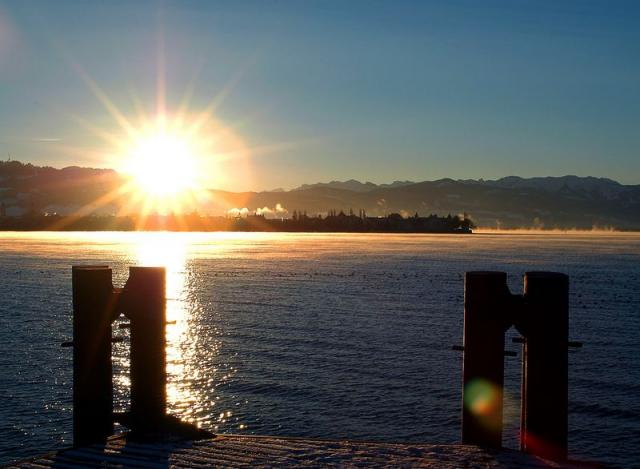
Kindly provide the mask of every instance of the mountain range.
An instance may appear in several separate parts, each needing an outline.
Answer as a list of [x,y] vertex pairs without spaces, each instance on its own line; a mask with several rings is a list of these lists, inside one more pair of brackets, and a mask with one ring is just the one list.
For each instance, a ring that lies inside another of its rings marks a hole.
[[[624,185],[610,179],[570,176],[524,178],[512,176],[494,180],[462,180],[444,179],[418,182],[404,181],[382,184],[353,180],[311,184],[305,184],[289,191],[279,190],[256,192],[234,192],[210,190],[210,199],[194,209],[202,213],[217,215],[232,213],[257,211],[267,215],[288,216],[295,211],[305,211],[310,215],[331,210],[358,211],[363,208],[369,216],[380,216],[391,213],[427,215],[433,213],[440,215],[467,213],[478,226],[498,228],[540,228],[577,229],[605,228],[640,230],[640,185]],[[71,213],[88,204],[94,213],[115,213],[126,201],[116,198],[102,206],[90,204],[123,183],[123,176],[112,170],[73,167],[57,169],[12,162],[0,162],[0,200],[7,215],[19,215],[28,211]]]
[[354,192],[367,192],[378,189],[400,187],[415,184],[413,181],[395,181],[390,184],[375,184],[371,182],[367,182],[363,183],[353,179],[345,181],[333,181],[326,183],[304,184],[292,190],[294,191],[298,191],[324,187],[328,188],[348,190]]
[[640,185],[623,185],[611,179],[568,175],[560,177],[541,177],[525,178],[511,176],[495,180],[464,180],[442,179],[433,181],[413,182],[406,181],[382,185],[353,181],[324,183],[303,186],[292,191],[277,194],[269,193],[257,193],[250,200],[257,206],[273,203],[276,199],[288,209],[305,209],[311,212],[326,210],[327,206],[343,210],[363,208],[373,215],[397,212],[409,215],[418,212],[422,214],[468,213],[477,225],[485,227],[508,228],[549,228],[568,229],[572,228],[589,229],[595,228],[640,229]]

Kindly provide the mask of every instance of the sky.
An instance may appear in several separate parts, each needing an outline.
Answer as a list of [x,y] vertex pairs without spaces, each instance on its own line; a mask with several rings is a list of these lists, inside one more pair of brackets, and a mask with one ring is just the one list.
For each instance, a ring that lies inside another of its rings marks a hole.
[[127,140],[123,119],[135,126],[140,113],[152,119],[158,112],[175,113],[190,95],[187,109],[193,116],[208,110],[216,124],[205,132],[228,131],[243,146],[242,157],[226,159],[209,183],[226,190],[257,190],[294,187],[304,183],[355,178],[379,183],[400,180],[466,179],[577,174],[611,178],[626,184],[640,184],[640,3],[617,1],[362,1],[173,1],[0,0],[0,157],[58,167],[69,166],[114,167],[114,136]]

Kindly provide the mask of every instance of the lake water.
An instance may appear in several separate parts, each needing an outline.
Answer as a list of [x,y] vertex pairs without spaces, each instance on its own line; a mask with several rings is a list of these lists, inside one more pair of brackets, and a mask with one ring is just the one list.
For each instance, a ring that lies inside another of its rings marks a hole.
[[[462,356],[450,347],[462,342],[463,308],[463,273],[468,270],[500,270],[508,272],[512,292],[521,294],[523,273],[528,270],[562,271],[570,275],[570,337],[585,342],[582,350],[570,352],[570,455],[574,457],[629,465],[640,462],[640,234],[512,234],[432,235],[220,233],[1,233],[0,244],[0,463],[71,444],[72,352],[59,344],[71,338],[71,264],[107,264],[113,267],[115,286],[123,285],[130,265],[165,265],[168,270],[168,319],[177,321],[167,326],[168,394],[170,412],[217,432],[396,441],[454,443],[459,441]],[[505,445],[517,447],[520,356],[506,359]],[[117,408],[127,408],[127,342],[115,346]],[[520,352],[509,340],[506,348]]]

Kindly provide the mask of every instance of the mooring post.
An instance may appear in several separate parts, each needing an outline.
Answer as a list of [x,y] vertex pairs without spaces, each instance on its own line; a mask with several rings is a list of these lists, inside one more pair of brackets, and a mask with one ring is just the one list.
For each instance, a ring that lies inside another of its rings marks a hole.
[[473,444],[497,448],[501,447],[502,436],[504,365],[504,349],[505,331],[511,325],[505,318],[505,301],[510,295],[506,282],[506,272],[467,272],[465,276],[464,321],[463,396],[462,433],[462,443]]
[[521,423],[521,450],[554,460],[565,460],[567,456],[568,424],[568,306],[569,281],[567,275],[553,272],[527,272],[524,281],[525,300],[528,306],[524,320],[525,338],[523,349],[523,369]]
[[131,320],[131,415],[133,429],[144,432],[157,430],[159,425],[164,421],[166,413],[166,361],[165,340],[166,318],[165,280],[165,269],[160,267],[130,267],[129,278],[123,290],[123,303],[125,307],[125,315]]
[[73,440],[75,447],[105,441],[107,437],[113,434],[112,409],[112,396],[111,325],[115,302],[112,283],[112,270],[105,266],[73,266],[72,271],[73,322]]

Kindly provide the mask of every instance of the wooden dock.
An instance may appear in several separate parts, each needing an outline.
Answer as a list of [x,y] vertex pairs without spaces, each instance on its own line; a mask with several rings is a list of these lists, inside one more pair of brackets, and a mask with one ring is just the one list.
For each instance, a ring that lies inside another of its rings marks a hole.
[[178,467],[189,468],[222,467],[385,467],[483,468],[514,467],[529,469],[540,468],[570,468],[595,466],[568,462],[558,463],[513,450],[492,450],[470,445],[442,445],[381,443],[344,440],[327,440],[257,436],[221,435],[209,439],[194,441],[182,440],[147,443],[128,441],[126,435],[111,437],[105,444],[95,444],[84,447],[63,450],[12,464],[7,467],[36,469],[51,468],[68,469],[94,467],[134,467],[157,468]]

